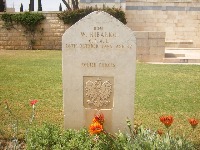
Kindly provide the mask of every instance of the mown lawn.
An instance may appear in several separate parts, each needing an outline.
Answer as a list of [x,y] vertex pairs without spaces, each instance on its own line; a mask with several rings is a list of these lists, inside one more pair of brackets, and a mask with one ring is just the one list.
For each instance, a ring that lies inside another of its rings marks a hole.
[[135,110],[135,122],[140,124],[141,123],[146,127],[156,130],[161,128],[162,129],[166,128],[161,124],[159,120],[159,116],[166,115],[170,115],[174,116],[174,122],[170,128],[174,134],[184,135],[192,140],[200,142],[200,126],[197,126],[196,130],[193,132],[188,121],[189,118],[196,118],[200,120],[200,65],[161,65],[141,64],[137,65],[136,87]]
[[[28,125],[28,121],[31,115],[31,108],[29,101],[33,99],[38,99],[39,101],[36,108],[36,120],[37,124],[41,124],[43,122],[49,122],[63,126],[62,75],[62,60],[61,51],[28,51],[0,51],[0,118],[1,122],[0,127],[0,137],[8,137],[11,132],[11,119],[8,112],[5,109],[5,101],[7,101],[11,110],[19,121],[19,127],[23,129]],[[200,126],[199,124],[193,133],[188,120],[189,118],[194,117],[200,120],[200,65],[158,65],[137,63],[136,82],[135,109],[134,118],[135,116],[135,124],[143,124],[146,128],[150,128],[154,130],[161,129],[165,129],[159,120],[159,116],[164,115],[174,115],[174,121],[171,127],[170,127],[173,134],[186,135],[189,139],[200,143]],[[22,132],[20,129],[18,133]]]

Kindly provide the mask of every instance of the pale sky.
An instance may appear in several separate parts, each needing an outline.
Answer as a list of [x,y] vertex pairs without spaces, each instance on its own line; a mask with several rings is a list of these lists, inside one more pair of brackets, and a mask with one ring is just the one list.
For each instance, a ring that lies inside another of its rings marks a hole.
[[[41,0],[42,6],[43,11],[59,11],[59,6],[61,2],[62,8],[62,10],[65,10],[66,8],[62,1],[63,0]],[[7,7],[9,7],[13,8],[14,5],[14,7],[16,12],[19,12],[20,10],[21,2],[23,5],[24,11],[28,11],[29,7],[30,0],[6,0]],[[35,4],[34,10],[37,11],[38,9],[38,0],[34,0]]]

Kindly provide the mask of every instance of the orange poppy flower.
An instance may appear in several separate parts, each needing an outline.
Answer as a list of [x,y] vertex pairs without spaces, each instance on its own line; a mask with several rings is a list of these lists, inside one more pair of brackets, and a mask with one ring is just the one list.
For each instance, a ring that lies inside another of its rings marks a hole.
[[101,114],[95,115],[94,120],[93,118],[93,123],[98,122],[102,125],[103,125],[104,121],[104,116],[101,112]]
[[160,120],[167,128],[170,127],[173,122],[173,116],[162,116],[161,115]]
[[103,132],[103,127],[99,122],[95,122],[91,124],[89,128],[90,135],[91,134],[97,134],[101,132],[102,130]]
[[198,120],[195,119],[195,118],[191,118],[188,120],[192,127],[195,128],[198,124]]

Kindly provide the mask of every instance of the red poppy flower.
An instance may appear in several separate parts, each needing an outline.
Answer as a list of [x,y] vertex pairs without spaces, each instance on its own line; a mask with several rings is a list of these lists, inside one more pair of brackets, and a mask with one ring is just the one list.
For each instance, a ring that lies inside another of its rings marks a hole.
[[102,130],[103,132],[103,127],[99,122],[95,122],[91,124],[89,130],[90,134],[97,134],[101,132]]
[[198,124],[198,120],[195,119],[195,118],[191,118],[188,120],[192,127],[195,128]]
[[35,105],[38,101],[39,100],[31,100],[30,102],[31,106]]
[[170,127],[173,122],[173,116],[162,116],[161,115],[160,120],[167,128]]

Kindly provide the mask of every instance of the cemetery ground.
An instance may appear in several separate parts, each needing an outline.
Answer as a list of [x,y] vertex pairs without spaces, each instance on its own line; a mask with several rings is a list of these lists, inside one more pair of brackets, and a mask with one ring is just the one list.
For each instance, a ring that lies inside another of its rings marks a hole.
[[[1,122],[0,127],[0,138],[8,138],[12,135],[11,126],[12,119],[5,108],[5,102],[7,102],[14,115],[19,121],[19,137],[23,138],[24,134],[20,133],[27,127],[32,112],[32,108],[29,101],[37,98],[38,102],[36,106],[35,123],[40,126],[44,122],[55,124],[63,129],[63,120],[62,75],[62,57],[61,51],[35,50],[18,51],[10,50],[2,50],[0,53],[0,118]],[[200,145],[200,128],[199,124],[194,131],[188,121],[189,118],[195,118],[200,120],[200,66],[196,65],[177,65],[179,64],[167,65],[137,63],[136,72],[136,83],[134,115],[134,124],[143,126],[152,130],[162,129],[165,133],[167,130],[160,121],[159,117],[163,115],[171,115],[175,118],[170,128],[172,135],[177,135],[184,136],[189,140]]]

